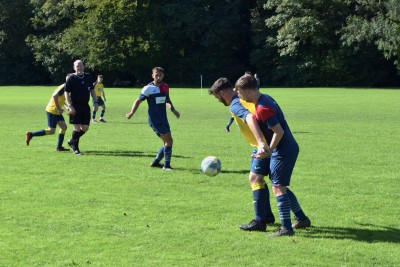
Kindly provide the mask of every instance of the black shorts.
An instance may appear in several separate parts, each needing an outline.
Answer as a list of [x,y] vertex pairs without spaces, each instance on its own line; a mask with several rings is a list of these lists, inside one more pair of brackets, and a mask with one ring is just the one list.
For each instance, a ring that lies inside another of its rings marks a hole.
[[89,104],[83,105],[72,104],[75,110],[75,115],[70,115],[70,121],[69,119],[70,124],[78,124],[89,125],[90,123],[91,116],[91,112]]

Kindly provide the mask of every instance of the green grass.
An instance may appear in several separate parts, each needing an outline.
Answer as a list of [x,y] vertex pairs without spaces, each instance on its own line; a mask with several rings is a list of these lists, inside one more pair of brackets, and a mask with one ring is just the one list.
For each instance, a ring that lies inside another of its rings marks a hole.
[[[301,150],[292,179],[292,188],[313,224],[312,228],[297,231],[293,238],[267,239],[265,233],[251,233],[240,231],[238,225],[249,221],[253,215],[251,193],[247,179],[251,149],[235,126],[230,133],[224,133],[224,127],[230,116],[227,108],[208,95],[206,89],[171,89],[171,97],[182,118],[178,119],[168,113],[174,141],[172,166],[177,169],[171,173],[148,167],[161,143],[147,124],[147,104],[144,102],[130,122],[124,117],[141,90],[137,89],[106,89],[107,103],[106,124],[91,125],[89,131],[81,140],[81,149],[86,155],[78,157],[70,153],[55,153],[56,136],[34,137],[29,147],[24,144],[25,132],[46,128],[45,107],[55,87],[0,87],[1,132],[0,169],[0,266],[295,266],[400,266],[399,250],[400,234],[399,220],[400,112],[399,106],[400,90],[348,89],[263,89],[275,98],[283,109]],[[202,159],[209,155],[218,156],[222,162],[222,171],[217,177],[206,177],[198,170]],[[273,211],[278,218],[276,201],[271,197]],[[71,125],[66,133],[66,141],[71,135]],[[268,232],[277,229],[277,225],[268,227]]]

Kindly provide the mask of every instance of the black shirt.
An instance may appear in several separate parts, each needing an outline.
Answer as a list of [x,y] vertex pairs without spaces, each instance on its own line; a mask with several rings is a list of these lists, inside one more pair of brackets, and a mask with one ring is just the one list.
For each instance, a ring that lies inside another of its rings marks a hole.
[[89,74],[85,73],[81,76],[79,76],[75,74],[72,74],[67,81],[65,85],[65,91],[70,93],[72,104],[77,104],[84,105],[88,104],[88,103],[90,99],[90,91],[94,89],[93,84],[93,82]]

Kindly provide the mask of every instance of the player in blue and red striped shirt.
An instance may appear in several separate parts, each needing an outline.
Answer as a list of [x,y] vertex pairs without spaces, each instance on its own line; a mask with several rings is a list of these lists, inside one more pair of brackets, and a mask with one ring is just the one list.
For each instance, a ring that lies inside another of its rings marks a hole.
[[[289,236],[294,235],[293,228],[300,228],[307,227],[311,225],[309,218],[305,215],[299,204],[295,195],[288,187],[290,185],[291,175],[295,165],[299,152],[299,147],[291,132],[288,124],[281,109],[275,100],[270,96],[265,94],[261,94],[257,86],[257,81],[253,76],[245,75],[236,81],[235,89],[243,100],[256,104],[256,116],[258,123],[260,129],[269,144],[269,147],[265,142],[259,141],[258,153],[253,157],[260,158],[264,158],[271,155],[270,166],[270,178],[272,182],[272,188],[276,198],[278,206],[278,210],[282,225],[280,229],[273,234],[269,235],[270,237],[281,236]],[[290,215],[290,210],[294,213],[297,221],[292,225]],[[255,136],[259,137],[258,132],[253,131]],[[262,140],[260,137],[255,139]]]
[[[144,87],[143,88],[138,98],[133,104],[130,112],[125,116],[129,119],[133,116],[141,103],[146,100],[148,104],[148,123],[155,133],[159,136],[163,143],[163,145],[159,150],[154,160],[151,165],[151,167],[159,167],[165,170],[173,170],[170,164],[172,155],[172,151],[173,139],[171,134],[170,127],[167,117],[166,108],[167,105],[177,118],[179,118],[180,114],[174,107],[169,96],[169,85],[163,82],[164,72],[163,68],[159,67],[152,68],[152,75],[153,81]],[[164,157],[164,163],[162,166],[160,162]]]

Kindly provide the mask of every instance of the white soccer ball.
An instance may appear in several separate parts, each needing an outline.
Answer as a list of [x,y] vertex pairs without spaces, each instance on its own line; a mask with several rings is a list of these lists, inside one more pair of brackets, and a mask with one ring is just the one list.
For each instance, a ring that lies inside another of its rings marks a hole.
[[216,176],[221,170],[221,162],[217,157],[213,156],[209,156],[205,158],[204,158],[201,164],[201,169],[202,173],[208,176]]

